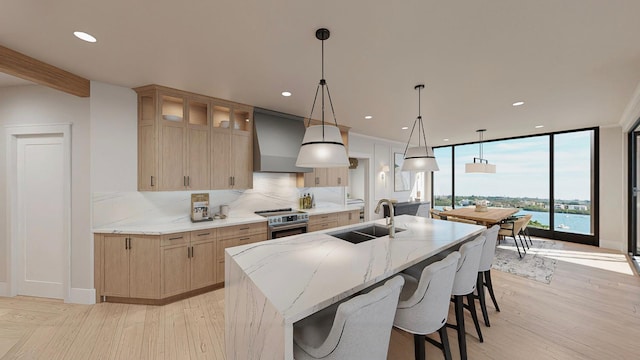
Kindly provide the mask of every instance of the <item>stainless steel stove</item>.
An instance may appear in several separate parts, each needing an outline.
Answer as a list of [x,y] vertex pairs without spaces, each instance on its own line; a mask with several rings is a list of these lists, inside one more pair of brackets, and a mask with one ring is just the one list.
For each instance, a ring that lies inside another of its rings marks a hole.
[[279,209],[256,211],[255,214],[268,218],[268,233],[269,239],[274,239],[282,237],[300,234],[307,232],[307,225],[309,216],[307,213],[289,208],[285,208],[283,209]]

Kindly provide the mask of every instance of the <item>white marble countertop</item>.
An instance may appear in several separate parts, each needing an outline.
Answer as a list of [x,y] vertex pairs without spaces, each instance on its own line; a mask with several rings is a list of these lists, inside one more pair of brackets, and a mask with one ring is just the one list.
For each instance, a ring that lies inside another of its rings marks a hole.
[[[152,219],[146,219],[135,221],[128,221],[125,223],[113,224],[93,229],[93,233],[112,234],[156,235],[161,235],[212,228],[245,224],[259,222],[266,222],[268,219],[250,212],[236,212],[232,211],[227,219],[215,219],[211,221],[192,223],[187,215],[178,218],[164,219],[160,218]],[[355,210],[360,210],[359,206],[337,206],[325,206],[317,208],[300,210],[313,215]]]
[[130,222],[123,224],[115,224],[108,226],[93,229],[93,233],[112,234],[160,235],[183,232],[243,224],[261,222],[267,222],[266,218],[249,212],[243,213],[232,211],[227,219],[215,219],[211,221],[192,223],[188,215],[175,219],[157,219],[149,220],[147,219],[136,222]]
[[286,322],[291,324],[321,309],[401,271],[425,259],[481,233],[486,228],[482,226],[403,215],[395,218],[397,228],[407,229],[391,239],[387,236],[357,244],[353,244],[328,235],[372,223],[385,224],[384,219],[322,231],[293,236],[226,249],[227,253],[284,318]]
[[299,210],[305,212],[311,215],[316,215],[341,212],[355,210],[360,210],[362,206],[352,205],[347,205],[343,206],[337,205],[335,206],[325,206],[309,209],[301,209]]

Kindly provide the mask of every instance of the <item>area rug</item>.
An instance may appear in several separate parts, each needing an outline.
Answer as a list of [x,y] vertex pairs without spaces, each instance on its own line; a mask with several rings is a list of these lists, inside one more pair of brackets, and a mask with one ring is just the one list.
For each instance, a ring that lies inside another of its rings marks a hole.
[[507,241],[503,240],[497,247],[495,257],[492,268],[501,271],[532,279],[539,282],[550,284],[555,270],[557,261],[549,256],[556,250],[562,248],[562,245],[556,241],[550,240],[540,240],[532,239],[533,243],[527,251],[526,255],[520,258],[512,239],[508,237]]

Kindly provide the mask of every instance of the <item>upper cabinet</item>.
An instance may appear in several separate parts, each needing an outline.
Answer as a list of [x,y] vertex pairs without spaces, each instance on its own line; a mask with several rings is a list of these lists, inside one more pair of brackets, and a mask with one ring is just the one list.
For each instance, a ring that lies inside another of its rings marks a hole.
[[253,187],[253,143],[252,139],[253,119],[253,109],[249,106],[219,101],[213,103],[212,140],[211,152],[212,160],[211,174],[212,188],[217,189],[247,189]]
[[155,85],[150,85],[134,89],[138,94],[138,191],[177,190],[242,189],[252,188],[252,119],[253,107]]

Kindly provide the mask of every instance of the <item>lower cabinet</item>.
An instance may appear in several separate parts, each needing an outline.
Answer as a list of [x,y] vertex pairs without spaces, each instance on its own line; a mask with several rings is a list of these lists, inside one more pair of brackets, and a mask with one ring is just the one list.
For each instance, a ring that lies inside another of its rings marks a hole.
[[103,254],[103,288],[102,295],[106,296],[140,298],[145,299],[156,299],[160,298],[160,250],[157,236],[125,235],[105,235],[102,248]]
[[349,211],[338,213],[338,226],[344,226],[348,225],[357,224],[359,223],[360,215],[360,211],[358,210],[352,210],[350,211]]
[[266,223],[256,223],[258,224],[243,225],[220,228],[219,238],[217,245],[217,269],[216,271],[217,283],[224,282],[225,280],[225,249],[231,247],[249,244],[261,241],[267,240],[267,228]]
[[267,222],[231,226],[157,236],[120,234],[116,235],[95,234],[95,282],[97,299],[99,303],[102,296],[122,298],[160,300],[224,282],[224,248],[267,240]]
[[349,225],[354,224],[358,224],[360,219],[359,216],[359,210],[350,210],[341,212],[313,215],[309,216],[308,231],[310,232],[324,230],[336,227]]
[[161,276],[162,280],[161,293],[162,298],[170,297],[215,284],[215,245],[216,237],[215,228],[187,233],[163,235],[161,242],[161,259],[162,269]]
[[338,218],[337,213],[330,213],[326,214],[314,215],[309,216],[308,231],[311,232],[323,230],[333,228],[338,226]]

